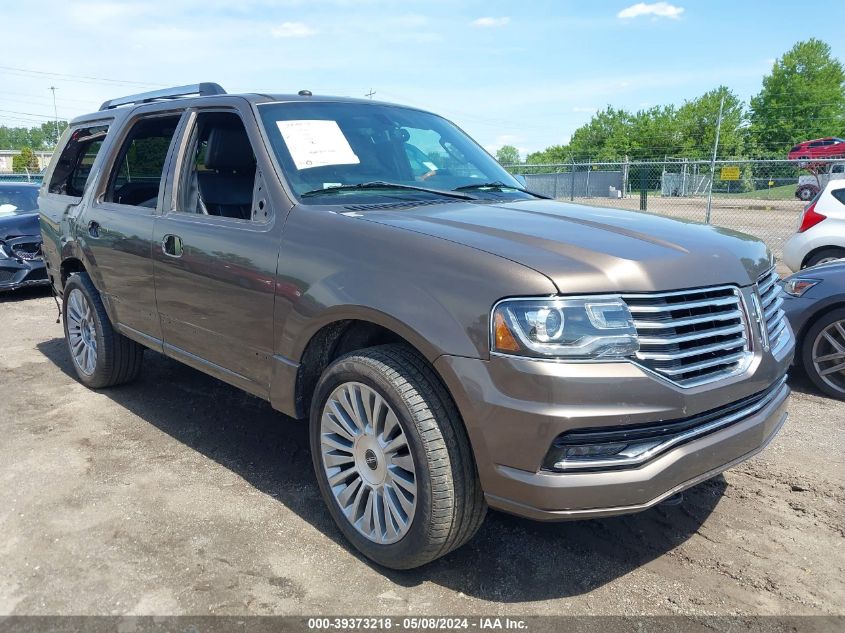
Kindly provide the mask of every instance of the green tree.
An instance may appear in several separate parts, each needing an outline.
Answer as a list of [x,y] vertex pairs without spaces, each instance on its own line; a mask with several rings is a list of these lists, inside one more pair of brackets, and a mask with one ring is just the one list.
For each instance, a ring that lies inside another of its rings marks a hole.
[[721,86],[693,100],[685,102],[678,110],[676,120],[679,137],[679,148],[673,153],[679,156],[702,159],[709,158],[712,154],[721,100],[724,97],[719,143],[718,156],[736,158],[744,156],[747,143],[746,114],[745,105],[741,99],[725,86]]
[[37,157],[31,147],[25,147],[21,149],[20,154],[13,156],[13,172],[36,172],[40,171]]
[[762,156],[783,157],[796,142],[819,137],[845,135],[845,71],[841,62],[831,56],[830,46],[821,40],[813,38],[797,43],[775,63],[770,74],[764,77],[761,92],[751,99],[751,119],[754,144]]
[[511,145],[504,145],[496,151],[496,159],[500,164],[505,165],[518,164],[520,161],[520,157],[518,149]]

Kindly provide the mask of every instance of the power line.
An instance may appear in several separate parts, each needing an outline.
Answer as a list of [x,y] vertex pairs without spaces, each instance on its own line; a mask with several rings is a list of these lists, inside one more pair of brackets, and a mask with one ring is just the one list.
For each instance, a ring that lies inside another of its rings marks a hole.
[[7,71],[59,78],[68,78],[68,80],[77,80],[83,82],[96,82],[153,87],[160,87],[165,86],[165,84],[142,82],[90,76],[48,72],[10,66],[0,65],[0,70]]

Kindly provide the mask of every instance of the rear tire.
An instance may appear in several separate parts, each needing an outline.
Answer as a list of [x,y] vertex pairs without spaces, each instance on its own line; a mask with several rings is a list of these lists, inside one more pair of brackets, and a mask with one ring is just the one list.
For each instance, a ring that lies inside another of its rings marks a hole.
[[813,186],[803,186],[796,191],[796,195],[801,201],[808,202],[812,200],[816,196],[818,192],[818,188]]
[[[414,351],[402,345],[385,345],[351,353],[336,360],[325,370],[316,387],[310,414],[310,433],[312,457],[321,494],[340,530],[360,552],[378,564],[397,570],[419,567],[442,556],[466,543],[481,526],[487,510],[466,432],[455,405],[429,364]],[[400,501],[390,489],[397,466],[405,481],[413,481],[413,492],[401,500],[404,511],[395,513]],[[373,516],[373,508],[388,496],[393,506],[378,514]],[[400,453],[390,453],[396,440],[402,433]],[[356,419],[373,419],[372,429],[366,422],[356,427]],[[383,462],[389,472],[382,478],[379,474]],[[338,428],[338,420],[346,426]]]
[[65,336],[72,362],[79,380],[88,387],[96,389],[118,385],[134,380],[140,374],[144,347],[118,333],[111,324],[97,290],[87,273],[71,275],[65,284],[62,311]]
[[822,249],[816,252],[807,259],[804,264],[804,268],[814,266],[819,264],[826,263],[840,259],[845,259],[845,249],[836,247],[832,247]]

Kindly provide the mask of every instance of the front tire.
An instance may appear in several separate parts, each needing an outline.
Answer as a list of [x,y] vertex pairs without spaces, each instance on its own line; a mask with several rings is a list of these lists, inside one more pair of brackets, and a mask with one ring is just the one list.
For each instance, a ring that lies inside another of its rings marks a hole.
[[395,569],[408,569],[421,566],[463,545],[473,536],[485,518],[486,508],[466,432],[454,404],[428,363],[414,351],[400,345],[387,345],[350,353],[331,364],[319,380],[312,403],[310,421],[311,452],[320,490],[333,518],[347,539],[363,554],[380,565]]
[[839,308],[824,315],[811,325],[803,338],[801,353],[802,364],[809,378],[824,393],[832,397],[845,400],[845,308]]
[[62,309],[65,336],[74,369],[80,382],[91,388],[101,388],[113,386],[134,380],[140,372],[144,347],[117,332],[113,327],[107,315],[98,291],[87,273],[79,273],[71,276],[65,284]]

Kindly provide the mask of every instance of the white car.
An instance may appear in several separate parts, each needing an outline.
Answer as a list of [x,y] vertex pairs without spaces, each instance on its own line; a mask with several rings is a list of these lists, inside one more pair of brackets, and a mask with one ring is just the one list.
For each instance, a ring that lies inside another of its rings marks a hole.
[[840,259],[845,259],[845,179],[830,180],[823,189],[803,211],[797,231],[786,241],[783,251],[783,261],[792,271],[796,272],[807,267]]

